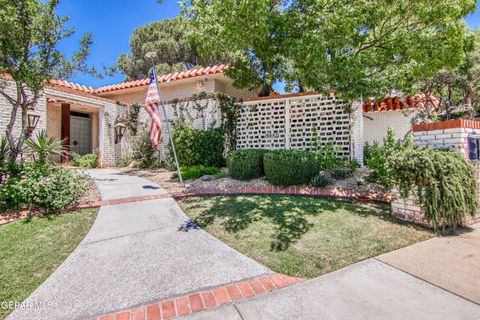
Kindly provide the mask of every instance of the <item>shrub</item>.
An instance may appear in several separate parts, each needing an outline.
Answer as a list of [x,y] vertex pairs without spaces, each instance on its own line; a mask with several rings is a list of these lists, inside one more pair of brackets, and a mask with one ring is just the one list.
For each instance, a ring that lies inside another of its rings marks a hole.
[[[174,141],[178,160],[180,166],[185,166],[189,167],[198,165],[218,167],[221,167],[224,163],[223,153],[224,151],[224,141],[219,129],[214,129],[204,130],[196,129],[191,126],[186,125],[175,129],[172,133],[172,137]],[[169,157],[173,162],[173,152],[169,143]]]
[[331,180],[328,176],[328,175],[322,173],[312,178],[309,185],[311,186],[309,187],[325,187],[331,184]]
[[390,188],[392,184],[390,169],[387,163],[387,158],[395,152],[411,149],[413,148],[413,143],[411,135],[408,135],[403,143],[400,140],[396,141],[393,129],[389,128],[387,138],[383,140],[383,145],[379,146],[376,142],[371,146],[367,145],[365,148],[364,153],[366,166],[372,170],[372,171],[366,180],[377,183],[386,187]]
[[[215,175],[220,173],[219,169],[215,167],[207,167],[200,165],[196,165],[198,166],[186,167],[181,167],[181,171],[182,177],[184,180],[197,179],[205,175]],[[179,177],[176,173],[172,176],[175,177]]]
[[264,167],[266,179],[273,184],[286,186],[291,185],[308,183],[314,176],[318,175],[320,168],[320,163],[315,153],[306,151],[292,150],[278,150],[274,151],[270,151],[264,155]]
[[340,180],[352,177],[357,169],[360,167],[360,164],[355,160],[350,161],[346,160],[344,160],[336,166],[331,170],[332,177],[338,180]]
[[331,144],[333,143],[328,143],[326,146],[322,147],[317,147],[317,151],[316,152],[318,159],[320,163],[321,169],[326,170],[332,170],[336,168],[337,167],[342,165],[344,161],[340,158],[337,156],[338,152],[338,146]]
[[157,158],[155,156],[155,149],[153,149],[152,144],[150,137],[149,132],[146,126],[144,124],[137,133],[137,135],[132,138],[132,157],[139,162],[138,166],[141,168],[151,168],[155,166],[157,162]]
[[51,165],[54,161],[54,156],[62,156],[66,155],[64,145],[66,142],[66,140],[58,140],[52,137],[49,137],[46,130],[41,130],[36,136],[35,138],[28,138],[25,142],[26,147],[25,150],[28,155],[32,156],[35,161],[42,165]]
[[130,154],[126,154],[117,162],[117,166],[120,167],[126,167],[130,165],[134,160],[132,155]]
[[268,150],[260,149],[242,149],[230,152],[230,153],[227,159],[227,164],[230,174],[233,178],[242,180],[258,178],[264,176],[264,169],[263,160],[264,154],[268,152]]
[[448,227],[454,227],[461,224],[467,214],[475,215],[478,207],[476,174],[474,167],[467,162],[460,154],[452,152],[435,150],[428,148],[406,148],[408,149],[394,151],[387,159],[390,176],[393,186],[398,188],[402,197],[406,198],[413,194],[419,204],[423,207],[426,220],[430,222],[435,230],[444,229]]
[[214,179],[218,179],[225,178],[230,176],[229,172],[220,171],[219,173],[218,171],[218,173],[214,175]]
[[85,190],[88,179],[86,175],[83,173],[62,168],[48,168],[42,165],[36,164],[23,164],[18,166],[18,173],[7,175],[0,185],[1,200],[6,208],[42,208],[46,210],[58,210],[67,207],[79,199]]
[[99,164],[99,155],[98,153],[94,153],[83,155],[84,156],[74,153],[72,153],[72,155],[71,164],[78,167],[83,168],[96,168]]

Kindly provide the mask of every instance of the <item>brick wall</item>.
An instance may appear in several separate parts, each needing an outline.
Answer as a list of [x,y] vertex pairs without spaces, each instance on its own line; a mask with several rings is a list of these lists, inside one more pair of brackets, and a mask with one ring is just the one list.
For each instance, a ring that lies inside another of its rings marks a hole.
[[[430,124],[413,125],[413,136],[415,145],[424,146],[430,146],[437,149],[442,149],[455,150],[461,153],[468,160],[468,134],[480,132],[480,122],[475,121],[455,120],[451,120]],[[399,198],[392,202],[392,215],[402,220],[421,224],[428,225],[424,218],[423,210],[419,204],[415,202],[413,196],[407,199],[403,199]],[[471,162],[476,170],[476,176],[480,198],[480,166],[479,161]],[[468,217],[465,222],[466,225],[472,224],[476,222],[480,222],[480,210],[475,217]]]
[[[5,131],[11,116],[12,106],[1,94],[0,97],[0,137],[5,136]],[[34,135],[40,131],[46,129],[47,123],[46,99],[45,95],[41,95],[35,107],[36,112],[40,114],[40,118],[37,126],[33,134]],[[0,85],[5,85],[4,92],[12,97],[16,97],[16,90],[14,82],[0,80],[1,81]],[[17,115],[13,131],[15,137],[18,137],[21,131],[22,121],[21,111],[19,108]]]
[[396,137],[402,140],[411,129],[411,122],[414,115],[413,113],[405,113],[405,110],[391,110],[389,111],[384,111],[368,112],[364,113],[364,117],[363,134],[365,143],[369,143],[371,145],[376,142],[381,144],[387,135],[388,128],[390,127],[394,129]]
[[61,106],[58,104],[48,104],[47,107],[47,132],[50,137],[53,137],[57,139],[61,139]]

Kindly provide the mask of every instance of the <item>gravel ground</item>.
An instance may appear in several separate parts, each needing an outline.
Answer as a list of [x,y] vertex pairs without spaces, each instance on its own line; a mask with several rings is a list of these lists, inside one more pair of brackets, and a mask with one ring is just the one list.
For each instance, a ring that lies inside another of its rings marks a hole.
[[88,187],[87,185],[86,191],[83,195],[78,201],[79,203],[90,202],[100,201],[101,200],[101,196],[99,190],[97,186],[91,178],[89,178]]
[[[269,186],[271,184],[263,178],[242,181],[233,179],[229,177],[205,181],[201,178],[194,180],[187,180],[183,186],[177,179],[171,179],[173,172],[165,169],[132,169],[124,168],[120,171],[130,174],[145,178],[160,185],[170,193],[173,193],[183,191],[192,191],[202,189],[219,189],[232,188],[244,186]],[[335,182],[328,186],[330,188],[347,189],[354,189],[360,191],[384,193],[388,192],[383,187],[370,183],[365,182],[364,178],[369,174],[369,170],[366,168],[361,168],[356,171],[353,177],[347,179],[333,181]]]

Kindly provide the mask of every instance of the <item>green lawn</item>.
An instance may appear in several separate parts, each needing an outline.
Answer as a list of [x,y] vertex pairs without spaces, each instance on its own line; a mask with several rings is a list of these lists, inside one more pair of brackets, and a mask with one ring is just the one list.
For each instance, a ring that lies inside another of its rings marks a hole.
[[[96,216],[97,209],[87,209],[70,213],[46,217],[20,220],[0,227],[0,302],[21,302],[33,292],[68,256],[73,251],[89,230]],[[4,319],[11,310],[0,307],[0,319]]]
[[230,246],[277,272],[289,275],[309,278],[321,275],[365,259],[428,239],[435,235],[431,232],[420,227],[398,221],[389,215],[389,205],[379,204],[357,205],[352,203],[333,200],[304,197],[276,196],[218,196],[187,198],[179,201],[180,207],[207,231]]

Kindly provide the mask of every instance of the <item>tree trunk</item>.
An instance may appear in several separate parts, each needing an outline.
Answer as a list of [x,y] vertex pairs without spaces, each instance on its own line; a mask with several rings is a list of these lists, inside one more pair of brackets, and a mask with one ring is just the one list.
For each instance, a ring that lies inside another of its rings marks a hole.
[[272,85],[268,84],[263,84],[261,89],[258,95],[261,97],[270,96],[272,89]]

